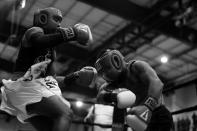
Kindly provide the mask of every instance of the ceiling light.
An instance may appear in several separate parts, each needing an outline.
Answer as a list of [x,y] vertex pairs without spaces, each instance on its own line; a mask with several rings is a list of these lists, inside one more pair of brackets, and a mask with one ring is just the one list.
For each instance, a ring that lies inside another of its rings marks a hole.
[[83,104],[83,102],[79,101],[77,101],[76,104],[77,107],[81,107]]
[[166,56],[162,56],[160,60],[162,63],[167,63],[168,61],[168,57]]

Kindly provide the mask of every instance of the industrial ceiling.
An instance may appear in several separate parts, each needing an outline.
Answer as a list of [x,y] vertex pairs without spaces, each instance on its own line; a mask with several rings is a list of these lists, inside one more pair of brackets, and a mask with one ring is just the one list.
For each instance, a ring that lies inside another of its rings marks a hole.
[[[52,6],[61,10],[63,15],[62,27],[72,26],[77,23],[83,23],[89,25],[93,34],[94,41],[91,47],[81,49],[73,44],[63,44],[57,47],[57,58],[56,65],[58,75],[64,75],[68,73],[79,69],[84,66],[89,65],[93,66],[97,55],[100,51],[109,48],[114,48],[120,50],[127,60],[134,59],[145,60],[155,69],[161,79],[170,87],[186,82],[194,80],[197,78],[197,26],[197,3],[193,0],[26,0],[26,4],[24,8],[16,8],[16,2],[20,2],[20,0],[2,0],[0,4],[0,20],[2,24],[0,26],[0,59],[1,77],[9,77],[7,74],[12,73],[12,68],[17,56],[20,38],[26,29],[32,26],[33,16],[34,12],[39,9]],[[164,64],[160,62],[160,58],[164,55],[169,56],[169,62]]]

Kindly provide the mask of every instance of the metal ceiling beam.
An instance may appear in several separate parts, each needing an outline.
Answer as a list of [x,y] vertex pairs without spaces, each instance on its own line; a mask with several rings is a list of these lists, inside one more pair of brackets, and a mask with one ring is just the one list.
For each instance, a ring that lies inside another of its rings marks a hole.
[[[169,0],[164,0],[155,5],[151,10],[146,9],[139,6],[137,6],[137,5],[127,1],[116,1],[114,4],[114,2],[109,0],[107,2],[111,3],[109,2],[113,3],[113,4],[112,8],[110,4],[107,4],[106,5],[105,1],[92,1],[86,0],[88,1],[80,0],[82,1],[102,9],[109,11],[109,12],[123,17],[132,21],[133,22],[129,24],[121,30],[115,34],[107,40],[100,46],[95,49],[91,55],[93,58],[91,59],[94,59],[96,54],[101,50],[106,48],[110,46],[110,45],[114,43],[114,41],[122,38],[122,34],[129,33],[131,33],[132,28],[137,24],[141,25],[142,22],[147,22],[150,18],[154,18],[155,19],[154,15],[158,14],[162,7],[164,7],[170,3],[168,2],[173,2]],[[133,21],[137,21],[136,22],[134,25]],[[120,7],[125,7],[123,8],[119,8]],[[163,19],[162,17],[160,20]],[[129,5],[130,7],[127,6]],[[114,8],[115,7],[116,7],[118,8]],[[142,34],[143,36],[143,31]]]
[[[162,19],[166,21],[166,23],[162,25],[157,27],[149,28],[150,29],[155,29],[165,34],[185,42],[192,46],[196,46],[193,44],[197,42],[197,31],[188,27],[184,27],[180,28],[175,26],[174,21],[169,18],[164,17],[159,15],[159,12],[164,8],[176,1],[166,0],[159,2],[154,6],[150,9],[146,9],[128,1],[116,0],[117,1],[109,0],[108,1],[102,0],[79,0],[81,1],[92,5],[124,18],[146,26],[148,27],[152,27],[153,23],[157,23],[158,20],[162,20]],[[108,46],[113,43],[108,43],[114,39],[118,38],[118,34],[121,34],[122,30],[119,32],[101,45],[97,50],[99,50]],[[126,28],[130,27],[132,25],[128,25]],[[120,8],[120,7],[124,7],[125,8]],[[143,32],[142,35],[144,35]]]
[[106,11],[119,16],[123,17],[127,19],[130,19],[135,20],[143,18],[140,16],[144,16],[147,15],[147,11],[149,11],[145,8],[143,8],[130,2],[127,0],[78,0],[83,2],[104,10],[106,10]]
[[166,83],[164,89],[164,93],[170,92],[177,89],[184,87],[187,87],[187,85],[192,84],[193,84],[197,83],[197,77],[192,77],[192,76],[192,73],[194,72],[187,72],[189,73],[187,74],[193,78],[192,79],[188,79],[188,77],[184,79],[180,80],[182,81],[175,82],[175,80],[176,80],[181,77],[181,76],[175,79],[170,82]]
[[[183,61],[187,63],[191,63],[192,64],[197,65],[197,61],[191,60],[185,59],[187,58],[182,57],[183,55],[189,53],[189,52],[194,50],[195,49],[191,47],[182,51],[177,53],[173,53],[169,52],[164,49],[160,48],[156,46],[151,45],[151,47],[155,48],[165,53],[170,55],[170,60],[172,60],[178,58]],[[156,64],[155,67],[159,66],[161,64]],[[174,48],[176,48],[175,46]]]
[[189,27],[183,26],[185,27],[175,27],[174,23],[175,22],[171,20],[169,21],[165,24],[159,27],[156,27],[156,30],[160,31],[162,33],[175,38],[184,42],[184,43],[189,45],[193,47],[197,47],[196,42],[197,44],[197,30],[195,30]]

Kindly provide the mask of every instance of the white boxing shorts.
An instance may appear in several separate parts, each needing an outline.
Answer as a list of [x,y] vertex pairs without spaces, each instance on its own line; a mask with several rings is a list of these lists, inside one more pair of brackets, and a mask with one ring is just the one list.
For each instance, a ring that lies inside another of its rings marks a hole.
[[1,104],[0,109],[12,115],[16,116],[19,121],[23,123],[25,123],[24,119],[25,120],[33,116],[37,115],[38,114],[33,114],[29,115],[26,110],[26,105],[39,102],[40,100],[41,102],[42,97],[49,97],[55,95],[59,96],[62,101],[68,106],[70,107],[70,103],[62,97],[62,94],[57,82],[52,76],[48,76],[44,78],[35,79],[31,81],[27,81],[19,80],[18,81],[4,80],[6,79],[2,80],[2,81],[4,85],[1,89],[2,95],[2,100]]

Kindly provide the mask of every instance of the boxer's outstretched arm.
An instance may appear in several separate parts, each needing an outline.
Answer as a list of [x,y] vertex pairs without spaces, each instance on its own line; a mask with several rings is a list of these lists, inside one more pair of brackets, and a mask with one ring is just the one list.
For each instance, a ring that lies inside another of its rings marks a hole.
[[84,67],[78,71],[74,72],[69,74],[64,77],[57,76],[56,79],[61,87],[64,87],[73,85],[77,85],[85,87],[93,88],[95,85],[95,81],[97,76],[97,72],[95,68],[93,67],[88,66]]
[[59,44],[63,42],[63,38],[61,34],[62,33],[56,32],[49,34],[45,34],[43,29],[39,27],[33,27],[29,29],[25,32],[24,38],[23,36],[23,41],[27,41],[29,42],[24,42],[22,46],[29,47],[31,46],[43,48],[48,48],[56,46]]
[[73,41],[77,41],[79,44],[87,46],[87,43],[92,43],[93,40],[91,32],[89,26],[84,24],[79,23],[72,27],[64,28],[57,28],[57,30],[52,33],[48,34],[46,34],[42,28],[38,27],[33,27],[27,30],[26,34],[25,32],[25,37],[22,39],[25,39],[31,42],[27,42],[33,44],[31,45],[25,45],[28,46],[33,46],[43,48],[48,48],[56,46],[59,44],[66,42]]
[[62,38],[60,33],[46,34],[38,33],[36,34],[31,37],[31,40],[34,44],[35,42],[34,46],[44,48],[48,48],[56,46],[62,43],[63,43],[63,38]]

